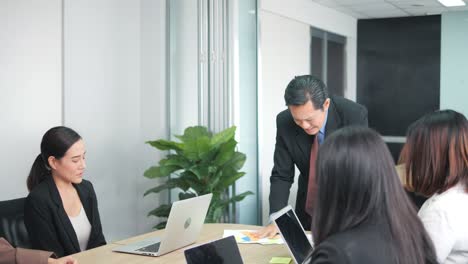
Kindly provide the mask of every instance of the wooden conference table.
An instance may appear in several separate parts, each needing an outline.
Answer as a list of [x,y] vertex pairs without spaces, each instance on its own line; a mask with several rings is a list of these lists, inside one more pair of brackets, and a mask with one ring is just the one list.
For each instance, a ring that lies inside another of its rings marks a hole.
[[[113,248],[149,237],[162,235],[163,230],[156,231],[107,244],[107,245],[72,255],[82,264],[101,263],[124,264],[169,263],[186,263],[184,255],[184,249],[192,247],[197,244],[202,244],[217,239],[221,238],[225,229],[237,230],[246,229],[253,230],[260,229],[260,226],[233,224],[205,224],[198,239],[195,244],[190,245],[159,257],[152,257],[129,254],[112,252]],[[249,244],[238,244],[242,258],[246,264],[253,263],[257,264],[268,263],[272,257],[290,257],[289,252],[285,245],[271,245]]]

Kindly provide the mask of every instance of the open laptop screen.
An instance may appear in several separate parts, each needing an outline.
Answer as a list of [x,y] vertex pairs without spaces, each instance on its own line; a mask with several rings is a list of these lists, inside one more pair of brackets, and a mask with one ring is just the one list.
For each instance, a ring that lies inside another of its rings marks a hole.
[[203,264],[207,263],[214,264],[242,264],[243,262],[236,242],[234,236],[231,236],[198,246],[184,251],[185,257],[188,264]]
[[312,246],[307,237],[303,228],[293,210],[289,205],[281,210],[278,214],[276,214],[275,222],[292,255],[297,263],[302,263],[305,259],[312,248]]

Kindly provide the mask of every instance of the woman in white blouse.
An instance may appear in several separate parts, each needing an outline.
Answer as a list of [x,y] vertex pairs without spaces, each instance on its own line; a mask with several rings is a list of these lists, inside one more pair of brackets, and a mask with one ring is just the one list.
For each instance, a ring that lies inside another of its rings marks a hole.
[[423,205],[418,214],[433,241],[439,263],[468,263],[468,120],[461,114],[451,110],[435,111],[423,117],[410,126],[407,135],[407,141],[402,151],[400,162],[405,163],[406,175],[408,175],[408,184],[413,191],[430,198]]

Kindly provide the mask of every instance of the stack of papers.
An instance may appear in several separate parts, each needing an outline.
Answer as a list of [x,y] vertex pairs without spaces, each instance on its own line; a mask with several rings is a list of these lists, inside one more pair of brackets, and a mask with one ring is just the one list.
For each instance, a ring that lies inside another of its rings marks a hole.
[[280,244],[284,244],[282,237],[278,234],[272,238],[259,238],[256,230],[224,230],[223,238],[229,236],[234,236],[237,243],[242,244],[249,244],[256,243],[264,245]]

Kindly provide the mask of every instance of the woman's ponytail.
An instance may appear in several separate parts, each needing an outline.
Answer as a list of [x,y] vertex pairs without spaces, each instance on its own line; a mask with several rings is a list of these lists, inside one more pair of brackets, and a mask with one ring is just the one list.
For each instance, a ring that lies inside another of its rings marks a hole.
[[46,179],[46,177],[50,175],[51,171],[46,162],[46,161],[40,153],[36,158],[31,168],[29,175],[27,179],[27,186],[29,191],[30,191],[36,186]]
[[67,127],[61,126],[50,128],[45,134],[42,139],[40,146],[41,154],[38,155],[33,164],[29,175],[27,181],[27,186],[29,191],[30,191],[48,177],[52,175],[51,169],[48,163],[48,158],[52,156],[58,160],[62,158],[70,147],[79,140],[81,139],[80,135],[73,130]]

